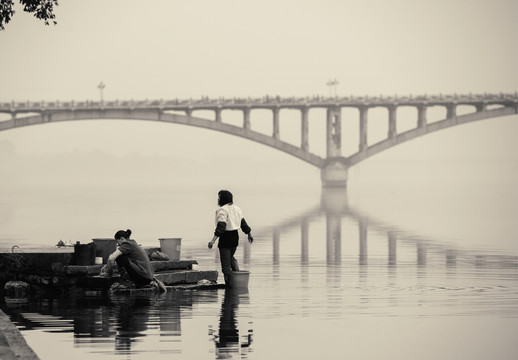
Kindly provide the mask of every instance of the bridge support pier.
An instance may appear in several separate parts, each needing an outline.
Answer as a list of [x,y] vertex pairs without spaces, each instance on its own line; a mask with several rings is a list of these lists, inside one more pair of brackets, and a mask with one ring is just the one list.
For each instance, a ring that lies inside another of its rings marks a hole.
[[327,110],[327,119],[326,133],[327,153],[327,157],[336,157],[341,156],[341,124],[342,120],[341,113],[341,109],[338,107],[329,107]]
[[348,202],[347,192],[345,188],[338,188],[322,188],[321,195],[321,209],[325,211],[326,213],[341,214],[347,213],[349,211]]
[[367,133],[368,129],[368,107],[364,106],[363,106],[359,108],[360,114],[360,121],[359,128],[360,126],[359,141],[359,152],[366,152],[368,145]]
[[272,109],[273,115],[273,135],[272,133],[273,138],[277,140],[280,138],[279,123],[279,113],[280,109],[277,107],[276,107]]
[[321,170],[321,179],[323,188],[334,187],[344,188],[347,186],[348,172],[348,167],[344,160],[346,158],[341,158],[329,161]]
[[388,107],[389,115],[389,122],[388,139],[392,139],[396,138],[397,134],[397,107],[394,105],[392,105]]
[[420,105],[416,108],[418,108],[418,128],[423,128],[427,126],[427,109],[426,105]]
[[341,125],[342,119],[340,107],[327,107],[327,114],[326,138],[327,146],[327,158],[325,163],[321,170],[322,187],[346,187],[348,168],[347,160],[341,154]]
[[446,114],[447,119],[452,119],[456,118],[456,104],[451,104],[446,106],[447,112],[447,116]]
[[305,107],[301,109],[301,147],[305,152],[309,151],[308,135],[309,131],[308,124],[308,116],[309,108]]
[[250,108],[247,108],[243,109],[243,128],[246,130],[250,130]]

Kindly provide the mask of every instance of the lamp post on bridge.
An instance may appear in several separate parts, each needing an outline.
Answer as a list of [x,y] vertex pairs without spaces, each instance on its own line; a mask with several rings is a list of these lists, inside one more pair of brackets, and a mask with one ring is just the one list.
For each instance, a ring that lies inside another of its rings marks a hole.
[[329,86],[330,97],[332,97],[332,89],[334,86],[334,93],[335,99],[337,96],[337,89],[336,87],[339,83],[337,79],[336,78],[332,80],[327,80],[329,81],[325,84],[328,86]]
[[100,100],[101,106],[102,106],[104,102],[103,97],[103,91],[105,87],[105,84],[101,81],[98,86],[98,88],[100,91]]

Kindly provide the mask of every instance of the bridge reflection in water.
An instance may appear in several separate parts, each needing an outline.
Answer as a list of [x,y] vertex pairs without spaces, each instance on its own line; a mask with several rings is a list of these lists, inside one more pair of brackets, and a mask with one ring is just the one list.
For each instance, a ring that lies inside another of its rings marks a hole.
[[[344,191],[329,189],[322,192],[321,205],[274,227],[255,232],[256,242],[252,246],[242,240],[239,256],[244,267],[251,269],[257,277],[251,284],[251,290],[202,291],[171,291],[156,297],[120,296],[101,296],[95,293],[64,298],[40,298],[27,303],[8,302],[2,306],[30,340],[30,331],[41,331],[53,334],[53,343],[60,342],[60,352],[78,358],[101,354],[107,358],[132,357],[144,354],[155,357],[180,358],[206,358],[209,353],[216,358],[253,358],[254,353],[264,352],[264,328],[259,338],[254,335],[254,316],[270,319],[276,326],[285,317],[317,318],[327,316],[337,320],[349,319],[358,314],[376,314],[383,310],[385,314],[401,316],[401,308],[419,313],[421,305],[436,305],[434,311],[445,311],[449,314],[483,313],[516,314],[515,280],[518,261],[516,256],[486,255],[476,250],[454,248],[439,240],[416,236],[357,211],[349,205]],[[284,240],[292,241],[285,249],[293,252],[293,239],[300,242],[300,257],[281,252]],[[325,236],[313,237],[312,227],[318,223],[325,229]],[[387,258],[368,252],[380,248],[380,238]],[[467,285],[466,280],[471,281],[473,268],[484,275]],[[215,253],[200,249],[200,253],[218,262]],[[274,333],[278,346],[283,346],[283,333]],[[357,253],[349,252],[351,240],[357,243]],[[320,250],[324,246],[323,256],[311,254],[311,249]],[[435,278],[441,285],[428,284]],[[55,355],[57,349],[43,349]],[[491,280],[500,279],[496,287]],[[490,291],[482,297],[479,291]],[[63,349],[68,342],[73,348]],[[357,231],[351,236],[350,227]],[[495,297],[500,303],[495,308]],[[42,349],[33,348],[38,354]],[[300,341],[312,341],[308,337]]]
[[[300,228],[300,264],[304,266],[309,264],[310,253],[309,248],[311,224],[320,221],[325,217],[325,228],[326,264],[338,266],[342,264],[344,256],[342,252],[343,242],[352,240],[349,235],[346,240],[342,235],[342,227],[345,220],[349,224],[354,223],[357,228],[358,253],[357,257],[358,265],[366,267],[369,263],[369,235],[375,232],[377,240],[380,236],[385,238],[387,253],[385,263],[389,268],[395,269],[398,264],[398,246],[404,245],[406,249],[414,247],[415,260],[409,260],[407,255],[403,261],[407,264],[412,261],[422,270],[426,268],[429,253],[433,253],[434,258],[440,257],[444,259],[443,263],[450,269],[455,267],[459,259],[468,264],[472,264],[479,267],[489,264],[503,266],[518,266],[518,256],[497,254],[488,254],[476,249],[463,249],[448,242],[413,234],[406,230],[379,220],[351,207],[348,202],[347,192],[339,188],[323,188],[320,206],[310,210],[298,216],[280,223],[268,229],[262,229],[259,235],[264,242],[271,236],[272,246],[272,265],[279,265],[281,257],[281,245],[284,235]],[[243,260],[245,265],[251,265],[252,251],[257,242],[252,246],[243,241],[240,246],[243,247]],[[345,255],[349,259],[355,255],[350,253]],[[376,253],[377,266],[380,258]]]

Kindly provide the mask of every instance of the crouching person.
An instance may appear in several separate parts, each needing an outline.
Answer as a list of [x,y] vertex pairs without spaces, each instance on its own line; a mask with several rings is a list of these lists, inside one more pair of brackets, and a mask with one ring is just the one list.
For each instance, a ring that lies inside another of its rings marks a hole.
[[162,282],[154,277],[154,272],[147,254],[136,242],[130,238],[132,232],[129,229],[125,231],[123,230],[118,230],[114,237],[119,247],[113,253],[109,255],[107,263],[101,270],[101,274],[111,274],[115,265],[125,270],[130,280],[134,283],[136,287],[141,287],[150,286],[162,292],[166,292],[166,287]]

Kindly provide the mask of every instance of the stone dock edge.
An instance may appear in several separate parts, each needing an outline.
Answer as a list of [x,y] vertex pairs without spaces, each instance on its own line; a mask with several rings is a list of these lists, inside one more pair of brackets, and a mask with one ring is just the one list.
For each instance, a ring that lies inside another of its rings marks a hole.
[[21,360],[39,360],[39,358],[29,345],[27,343],[25,339],[17,327],[13,324],[8,316],[0,309],[0,360],[12,360],[16,359]]

